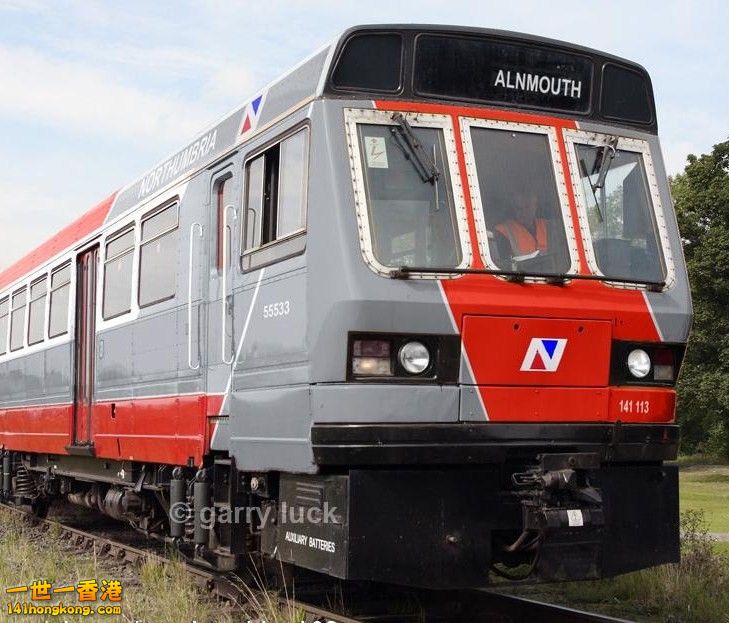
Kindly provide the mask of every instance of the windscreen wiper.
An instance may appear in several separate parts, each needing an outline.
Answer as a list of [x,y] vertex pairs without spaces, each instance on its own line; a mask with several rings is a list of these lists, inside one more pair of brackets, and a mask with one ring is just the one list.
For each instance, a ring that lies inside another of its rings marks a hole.
[[[587,176],[589,181],[591,175],[598,174],[595,183],[590,182],[591,188],[595,202],[595,206],[598,216],[600,222],[604,222],[604,216],[606,205],[605,181],[617,151],[618,136],[611,136],[603,146],[597,151],[591,173],[587,174],[586,167],[583,160],[580,161],[583,171],[583,175]],[[599,201],[597,195],[597,189],[602,191]]]
[[436,185],[441,173],[434,161],[430,157],[420,142],[415,135],[410,125],[402,113],[397,112],[392,115],[392,119],[398,124],[397,127],[390,128],[393,136],[403,150],[405,157],[413,163],[417,171],[423,182],[427,182]]
[[[595,155],[595,161],[592,166],[592,175],[597,174],[597,178],[594,184],[590,181],[590,186],[592,186],[592,196],[595,197],[595,207],[601,223],[605,220],[605,216],[607,198],[605,195],[605,179],[610,171],[610,167],[617,152],[618,140],[618,136],[611,136]],[[601,190],[599,202],[597,195],[597,190]]]
[[[604,188],[605,180],[617,152],[618,136],[611,136],[604,145],[599,153],[596,157],[593,169],[593,175],[596,171],[599,174],[596,181],[593,185],[593,190],[602,189],[604,195]],[[600,161],[599,168],[597,167],[598,157]]]
[[407,279],[413,274],[478,274],[499,276],[513,282],[522,283],[528,278],[544,279],[547,283],[555,285],[562,285],[570,280],[603,281],[617,283],[632,284],[645,286],[649,291],[662,291],[665,286],[665,281],[649,281],[637,279],[621,278],[592,274],[554,273],[538,273],[492,269],[418,267],[404,266],[390,271],[390,277],[400,279]]
[[600,200],[598,199],[595,187],[590,180],[590,174],[583,158],[579,158],[579,165],[581,169],[582,176],[590,182],[590,186],[594,200],[595,204],[595,208],[597,213],[598,219],[600,223],[604,222],[604,217],[602,211],[600,207]]

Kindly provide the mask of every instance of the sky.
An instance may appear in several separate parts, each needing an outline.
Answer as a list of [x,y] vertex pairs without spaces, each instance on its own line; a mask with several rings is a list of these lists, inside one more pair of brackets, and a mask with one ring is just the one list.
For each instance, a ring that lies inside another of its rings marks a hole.
[[682,172],[688,154],[707,153],[714,144],[729,139],[729,2],[612,0],[607,2],[414,0],[339,0],[215,2],[147,1],[0,0],[0,268],[8,265],[108,195],[141,175],[218,119],[241,104],[256,91],[351,25],[369,23],[417,23],[454,24],[504,29],[541,35],[591,47],[641,63],[652,75],[661,140],[669,174]]

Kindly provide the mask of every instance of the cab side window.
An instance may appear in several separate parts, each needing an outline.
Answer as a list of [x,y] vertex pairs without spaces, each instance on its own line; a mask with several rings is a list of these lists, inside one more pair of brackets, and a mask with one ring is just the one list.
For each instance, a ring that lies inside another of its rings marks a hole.
[[292,239],[305,232],[306,218],[309,139],[308,128],[303,128],[248,161],[245,166],[245,189],[243,201],[243,213],[244,231],[243,238],[244,270],[290,256],[303,250],[303,243],[283,244],[276,252],[264,250],[271,243]]

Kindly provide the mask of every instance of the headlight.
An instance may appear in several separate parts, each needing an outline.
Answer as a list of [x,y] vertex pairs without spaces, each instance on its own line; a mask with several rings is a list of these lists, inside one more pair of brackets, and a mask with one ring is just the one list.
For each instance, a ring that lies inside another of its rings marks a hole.
[[651,367],[651,361],[649,355],[643,349],[635,349],[630,352],[627,359],[627,365],[630,372],[635,378],[644,378],[649,374]]
[[410,374],[421,374],[429,367],[430,361],[430,354],[426,346],[419,342],[415,341],[411,341],[404,344],[400,349],[398,353],[398,359],[403,368]]

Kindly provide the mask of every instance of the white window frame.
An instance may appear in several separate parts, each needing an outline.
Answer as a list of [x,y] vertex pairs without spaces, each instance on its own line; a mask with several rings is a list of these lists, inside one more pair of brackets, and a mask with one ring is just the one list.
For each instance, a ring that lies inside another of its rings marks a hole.
[[[605,283],[617,288],[647,290],[648,286],[638,283],[625,283],[611,282],[600,269],[595,254],[593,240],[589,225],[587,207],[581,180],[582,176],[577,159],[577,145],[604,146],[613,135],[569,129],[565,129],[563,133],[578,215],[585,253],[590,271],[596,275],[605,277]],[[619,136],[616,149],[641,154],[658,235],[666,271],[664,291],[671,288],[676,284],[675,266],[671,250],[670,240],[656,176],[648,142],[640,139]]]
[[[392,120],[393,111],[382,110],[345,108],[344,112],[346,133],[350,162],[353,174],[355,203],[361,249],[366,264],[376,273],[389,277],[396,268],[382,265],[375,256],[372,241],[364,178],[364,173],[358,136],[357,126],[361,124],[373,124],[394,126],[398,125]],[[455,223],[461,249],[462,258],[460,264],[454,268],[461,269],[470,267],[473,255],[471,247],[465,199],[460,177],[455,133],[452,118],[448,115],[401,112],[413,128],[433,128],[442,130],[454,203]],[[459,278],[461,275],[446,272],[441,274],[408,272],[409,278],[438,279]]]
[[[566,274],[576,274],[579,269],[579,256],[577,242],[572,220],[572,216],[562,160],[559,148],[557,129],[553,126],[468,117],[460,117],[461,133],[477,237],[482,257],[488,269],[500,270],[491,255],[489,244],[488,232],[485,221],[477,168],[471,135],[471,128],[484,128],[523,133],[544,135],[548,139],[556,187],[570,260],[570,265]],[[527,281],[544,282],[547,277],[526,277]]]

